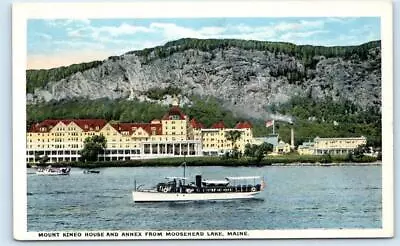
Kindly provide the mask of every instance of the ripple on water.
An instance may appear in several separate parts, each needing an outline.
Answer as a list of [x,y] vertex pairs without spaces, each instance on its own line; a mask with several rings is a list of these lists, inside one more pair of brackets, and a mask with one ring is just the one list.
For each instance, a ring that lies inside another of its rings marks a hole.
[[364,189],[369,190],[381,190],[381,187],[367,187]]
[[143,180],[145,184],[153,185],[165,176],[178,176],[182,171],[175,168],[109,168],[107,175],[99,175],[93,178],[72,173],[70,177],[50,179],[28,174],[28,231],[48,229],[67,230],[75,228],[79,230],[111,229],[115,230],[160,229],[183,229],[187,228],[200,229],[288,229],[315,228],[381,228],[381,203],[381,167],[339,167],[332,169],[313,167],[271,167],[258,168],[194,167],[195,172],[213,179],[230,176],[267,176],[268,186],[258,200],[169,203],[150,203],[134,204],[131,195],[134,177]]

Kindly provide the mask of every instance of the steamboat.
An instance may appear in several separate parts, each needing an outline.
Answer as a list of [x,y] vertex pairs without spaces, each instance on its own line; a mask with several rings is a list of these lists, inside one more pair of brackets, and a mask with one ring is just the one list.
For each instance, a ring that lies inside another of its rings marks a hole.
[[185,176],[181,177],[165,177],[166,181],[158,183],[155,187],[148,189],[142,188],[143,184],[137,187],[135,181],[135,187],[132,193],[134,203],[143,202],[164,202],[187,201],[223,200],[246,199],[252,199],[257,197],[257,195],[263,191],[265,187],[264,179],[259,176],[233,177],[226,177],[220,180],[211,180],[203,179],[201,175],[195,175],[195,181],[187,183],[189,181]]
[[71,170],[71,168],[69,167],[65,167],[55,168],[50,165],[45,168],[41,168],[37,169],[36,173],[37,175],[48,176],[60,176],[69,175]]

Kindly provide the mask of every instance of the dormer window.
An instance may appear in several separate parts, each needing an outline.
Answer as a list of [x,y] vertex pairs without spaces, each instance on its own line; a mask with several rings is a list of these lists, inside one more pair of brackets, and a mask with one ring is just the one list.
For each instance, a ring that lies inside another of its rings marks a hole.
[[87,129],[88,127],[88,125],[84,125],[84,128]]
[[180,119],[179,115],[170,115],[169,118],[169,120],[179,120]]

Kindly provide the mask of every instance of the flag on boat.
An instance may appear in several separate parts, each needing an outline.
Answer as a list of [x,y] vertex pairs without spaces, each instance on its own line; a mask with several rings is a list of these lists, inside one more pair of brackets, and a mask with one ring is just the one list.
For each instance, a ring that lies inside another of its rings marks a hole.
[[269,120],[265,122],[265,125],[267,128],[273,126],[274,124],[274,120]]

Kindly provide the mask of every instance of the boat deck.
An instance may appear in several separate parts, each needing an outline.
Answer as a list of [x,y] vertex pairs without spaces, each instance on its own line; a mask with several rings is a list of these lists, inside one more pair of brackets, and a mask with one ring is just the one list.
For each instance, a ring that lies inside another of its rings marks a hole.
[[249,185],[245,186],[246,185],[230,186],[208,186],[204,187],[186,186],[175,187],[167,186],[158,186],[157,188],[157,192],[172,193],[228,193],[249,192],[254,192],[261,191],[261,185],[259,184],[254,186]]

